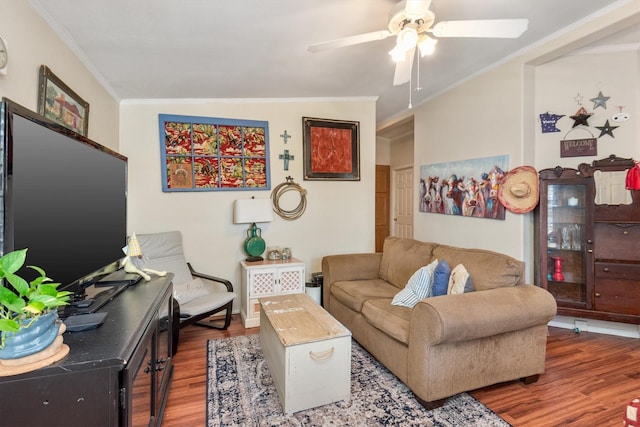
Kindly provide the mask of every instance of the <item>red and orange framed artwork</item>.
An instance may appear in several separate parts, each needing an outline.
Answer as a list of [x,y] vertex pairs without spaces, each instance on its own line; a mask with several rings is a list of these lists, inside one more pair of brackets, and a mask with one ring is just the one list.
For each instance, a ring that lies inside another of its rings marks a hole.
[[162,158],[162,183],[164,192],[185,191],[263,190],[270,190],[268,143],[268,122],[262,121],[227,119],[160,114],[159,119],[159,127]]
[[360,181],[359,130],[359,122],[303,117],[303,144],[304,166],[304,180],[329,180]]

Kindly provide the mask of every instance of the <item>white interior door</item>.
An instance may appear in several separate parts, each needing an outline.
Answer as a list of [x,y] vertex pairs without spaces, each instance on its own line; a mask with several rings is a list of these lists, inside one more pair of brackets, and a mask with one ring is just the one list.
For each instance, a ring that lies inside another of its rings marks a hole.
[[413,238],[413,201],[414,197],[413,184],[413,166],[394,170],[393,203],[394,213],[393,220],[393,235],[398,237],[407,238]]

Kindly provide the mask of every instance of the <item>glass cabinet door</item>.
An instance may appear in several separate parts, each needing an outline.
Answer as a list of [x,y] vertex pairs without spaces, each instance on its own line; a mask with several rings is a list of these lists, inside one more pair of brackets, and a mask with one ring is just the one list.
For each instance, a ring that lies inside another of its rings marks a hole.
[[554,295],[559,305],[570,306],[578,308],[589,308],[591,301],[588,284],[586,256],[591,241],[588,235],[590,231],[587,227],[587,207],[588,186],[581,180],[575,183],[558,181],[543,181],[541,196],[542,223],[540,224],[540,236],[541,246],[546,248],[546,254],[541,252],[540,279],[544,287]]

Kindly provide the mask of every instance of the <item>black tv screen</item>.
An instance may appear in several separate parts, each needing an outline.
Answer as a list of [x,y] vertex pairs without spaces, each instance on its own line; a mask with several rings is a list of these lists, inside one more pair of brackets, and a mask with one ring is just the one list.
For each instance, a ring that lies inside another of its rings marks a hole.
[[28,247],[26,265],[36,265],[44,269],[50,278],[66,287],[115,263],[124,256],[122,248],[126,243],[126,214],[127,158],[101,145],[64,128],[9,100],[3,98],[0,128],[3,154],[2,159],[2,249],[4,253]]

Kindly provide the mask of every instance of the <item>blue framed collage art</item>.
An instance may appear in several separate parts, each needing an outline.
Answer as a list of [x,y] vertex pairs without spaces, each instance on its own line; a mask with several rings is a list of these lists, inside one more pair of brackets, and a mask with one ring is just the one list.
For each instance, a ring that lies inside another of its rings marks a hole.
[[164,192],[247,190],[270,190],[268,126],[267,121],[244,120],[161,114],[159,119],[162,171],[162,184]]

